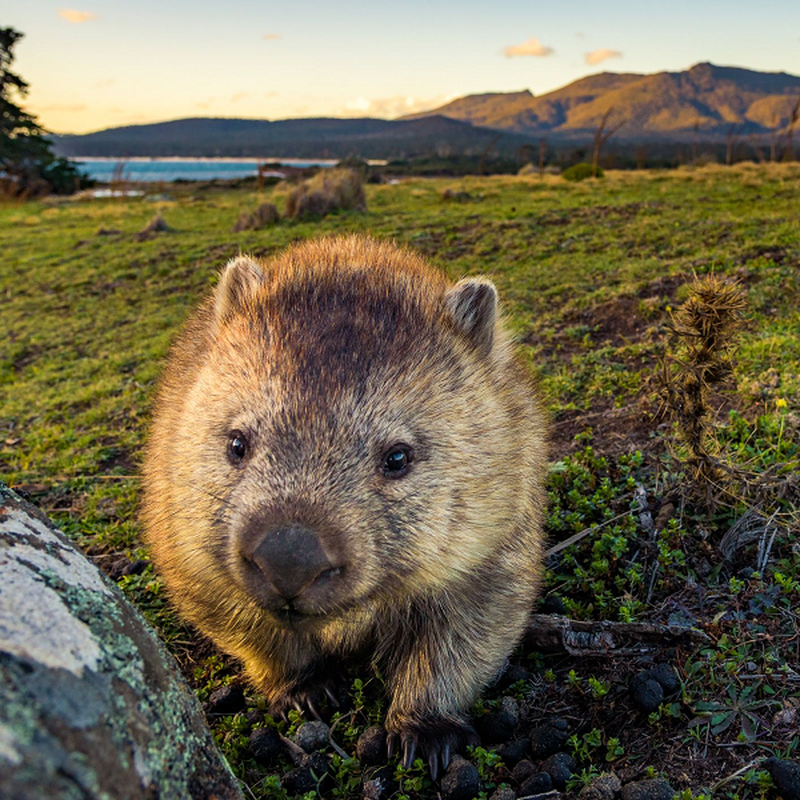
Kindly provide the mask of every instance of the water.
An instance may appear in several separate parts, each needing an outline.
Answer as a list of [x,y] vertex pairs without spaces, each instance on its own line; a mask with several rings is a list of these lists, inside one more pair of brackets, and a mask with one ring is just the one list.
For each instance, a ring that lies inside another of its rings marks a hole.
[[[168,182],[180,179],[194,181],[221,179],[233,179],[257,176],[258,163],[274,163],[299,168],[316,167],[329,167],[335,165],[338,161],[327,159],[310,160],[290,159],[236,159],[216,158],[200,159],[178,158],[133,158],[129,159],[109,158],[77,158],[72,160],[80,170],[99,182],[111,182],[118,167],[122,163],[122,180],[134,182]],[[266,171],[265,176],[285,177],[278,171]]]

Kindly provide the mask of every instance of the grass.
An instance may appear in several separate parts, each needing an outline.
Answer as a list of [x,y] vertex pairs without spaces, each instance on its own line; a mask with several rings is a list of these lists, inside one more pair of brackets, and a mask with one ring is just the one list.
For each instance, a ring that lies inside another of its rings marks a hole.
[[[591,533],[547,562],[546,593],[560,597],[570,615],[585,618],[678,622],[703,628],[710,642],[701,652],[664,652],[681,679],[681,691],[649,715],[634,709],[626,688],[631,675],[649,665],[632,659],[583,660],[543,657],[523,645],[513,659],[533,674],[511,692],[531,727],[554,715],[569,718],[578,782],[611,767],[627,781],[658,773],[686,798],[705,796],[758,798],[775,794],[761,763],[766,756],[799,757],[800,661],[797,632],[800,591],[796,486],[790,479],[800,466],[800,219],[797,214],[800,166],[748,164],[661,172],[609,172],[604,179],[571,184],[553,176],[405,180],[397,185],[367,185],[367,213],[344,212],[318,221],[283,222],[261,231],[230,232],[242,209],[272,201],[283,211],[289,189],[280,185],[258,194],[214,186],[174,186],[168,199],[45,201],[0,206],[0,477],[26,491],[108,572],[145,555],[137,524],[138,468],[155,383],[171,340],[188,313],[215,281],[221,264],[241,251],[267,256],[297,239],[358,230],[409,244],[454,278],[482,272],[496,281],[523,358],[538,377],[554,422],[547,532],[551,545],[588,528]],[[683,466],[686,457],[672,424],[657,416],[661,399],[654,377],[668,344],[673,314],[686,302],[693,275],[737,279],[747,299],[746,318],[728,380],[712,397],[711,433],[726,459],[754,476],[775,475],[778,489],[761,501],[728,498],[712,512],[694,499]],[[239,677],[239,669],[181,624],[167,604],[160,581],[149,569],[120,579],[122,587],[167,640],[201,697]],[[364,770],[353,757],[356,739],[385,709],[378,680],[366,670],[353,678],[352,709],[335,721],[334,737],[347,756],[333,753],[331,793],[358,798]],[[279,778],[292,764],[263,769],[247,753],[251,726],[279,724],[268,718],[252,723],[240,714],[211,720],[217,738],[240,778],[257,797],[283,797]],[[511,780],[509,769],[490,748],[472,753],[486,793]],[[404,773],[391,764],[399,795],[433,798],[435,791],[421,766]],[[749,508],[756,512],[756,533],[721,556],[720,539]],[[159,210],[172,230],[138,240],[135,236]],[[646,533],[633,498],[643,489],[656,532]],[[486,691],[475,712],[490,713],[510,689]],[[475,203],[443,203],[446,189],[469,192]],[[101,227],[122,233],[98,236]]]

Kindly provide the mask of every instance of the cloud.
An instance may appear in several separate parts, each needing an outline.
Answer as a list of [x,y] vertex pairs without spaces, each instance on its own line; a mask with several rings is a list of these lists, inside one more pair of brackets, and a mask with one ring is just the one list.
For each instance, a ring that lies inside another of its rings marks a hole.
[[208,109],[215,101],[214,96],[205,101],[197,102],[194,105],[194,107],[199,109],[204,110]]
[[620,58],[623,54],[619,51],[607,48],[601,48],[585,54],[585,62],[590,65],[596,65],[610,58]]
[[108,88],[112,86],[116,83],[116,79],[112,78],[107,78],[109,79],[104,79],[97,82],[94,85],[95,88]]
[[453,99],[455,95],[440,95],[433,98],[422,99],[411,96],[395,96],[368,100],[362,96],[348,102],[342,107],[336,110],[334,114],[341,117],[362,117],[395,118],[433,109]]
[[235,103],[242,99],[249,97],[251,93],[242,91],[234,94],[230,99],[230,103]]
[[98,19],[98,15],[92,12],[86,11],[81,11],[73,9],[65,9],[58,9],[58,15],[67,21],[73,24],[80,24]]
[[508,58],[523,56],[528,56],[541,57],[548,56],[554,53],[553,48],[541,44],[537,38],[533,37],[522,43],[506,47],[503,51],[504,55]]
[[263,35],[263,39],[268,41],[272,41],[279,40],[283,38],[281,34],[271,32]]

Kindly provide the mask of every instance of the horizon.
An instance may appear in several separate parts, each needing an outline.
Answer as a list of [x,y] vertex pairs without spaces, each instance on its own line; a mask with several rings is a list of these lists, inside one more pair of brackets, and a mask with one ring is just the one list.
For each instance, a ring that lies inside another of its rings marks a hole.
[[164,6],[144,0],[133,10],[106,0],[87,0],[74,9],[36,0],[7,0],[4,24],[23,32],[12,67],[31,87],[22,104],[53,134],[80,134],[113,128],[199,118],[270,120],[320,118],[395,118],[434,109],[466,95],[530,91],[537,97],[599,72],[646,74],[683,71],[698,63],[764,72],[800,75],[800,5],[783,0],[768,2],[752,20],[750,3],[713,1],[700,8],[687,0],[678,0],[669,7],[640,9],[626,0],[615,0],[601,10],[586,0],[578,0],[567,9],[507,0],[496,2],[489,20],[475,1],[431,6],[411,0],[399,11],[371,7],[363,0],[355,0],[333,9],[315,0],[270,10],[255,0],[240,0],[223,15],[208,0]]

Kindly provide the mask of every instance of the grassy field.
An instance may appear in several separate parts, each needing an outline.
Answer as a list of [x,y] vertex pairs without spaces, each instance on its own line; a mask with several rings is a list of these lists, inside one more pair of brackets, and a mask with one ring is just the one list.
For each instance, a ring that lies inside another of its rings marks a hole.
[[[686,798],[705,795],[750,798],[776,796],[762,761],[771,756],[798,759],[800,716],[800,556],[796,545],[800,446],[800,165],[744,165],[659,172],[608,173],[605,179],[572,185],[555,176],[417,180],[367,187],[368,213],[344,213],[313,222],[284,222],[260,231],[230,233],[240,213],[268,200],[282,208],[287,190],[280,185],[261,194],[212,186],[176,186],[153,198],[48,201],[0,206],[0,478],[26,492],[118,582],[168,641],[203,700],[218,686],[239,680],[239,670],[174,618],[151,567],[122,576],[123,567],[145,557],[137,523],[138,471],[153,389],[171,340],[192,307],[210,290],[224,261],[242,251],[266,256],[301,238],[356,231],[414,246],[452,278],[487,273],[497,284],[522,354],[538,378],[553,419],[548,534],[551,546],[582,530],[588,535],[548,561],[547,595],[558,597],[573,618],[689,623],[706,632],[709,643],[698,651],[676,648],[658,656],[678,669],[681,689],[649,714],[637,709],[627,688],[631,677],[651,663],[634,659],[545,657],[523,645],[513,659],[531,674],[510,689],[490,688],[475,708],[476,715],[490,714],[510,694],[522,715],[518,733],[557,715],[568,720],[577,767],[573,792],[597,773],[611,768],[626,781],[659,774]],[[676,426],[664,415],[659,366],[666,352],[675,371],[683,352],[670,343],[670,329],[696,278],[712,274],[738,282],[748,303],[731,375],[710,393],[716,410],[709,427],[718,458],[742,478],[714,487],[710,506],[685,468],[687,452]],[[330,749],[333,779],[323,794],[359,798],[363,769],[352,757],[357,736],[381,715],[376,682],[367,671],[354,677],[353,704],[333,732],[346,757]],[[275,724],[253,712],[211,718],[210,722],[235,771],[255,797],[284,797],[279,778],[290,762],[264,770],[246,748],[252,726]],[[473,753],[486,797],[503,782],[516,787],[507,766],[488,748]],[[421,767],[399,775],[399,792],[410,797],[436,797]],[[652,535],[643,528],[633,496],[638,486],[657,527]],[[751,536],[737,543],[722,537],[747,512]],[[171,230],[137,237],[158,210]],[[442,199],[446,189],[464,193],[459,201]]]

